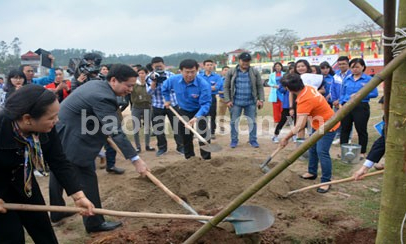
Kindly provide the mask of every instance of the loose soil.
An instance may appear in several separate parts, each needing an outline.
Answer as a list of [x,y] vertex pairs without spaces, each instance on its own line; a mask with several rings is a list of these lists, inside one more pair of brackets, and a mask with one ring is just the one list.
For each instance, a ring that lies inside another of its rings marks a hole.
[[[366,180],[361,183],[350,183],[339,185],[334,185],[327,194],[318,194],[315,189],[287,196],[287,192],[320,182],[319,178],[313,181],[300,179],[299,175],[307,171],[307,161],[297,161],[290,166],[244,204],[247,205],[257,205],[269,209],[275,217],[275,222],[272,227],[259,233],[237,236],[230,223],[222,223],[200,239],[198,243],[309,243],[373,243],[376,235],[375,229],[362,229],[362,220],[356,216],[349,214],[346,207],[348,199],[363,201],[355,192],[364,191],[367,184],[379,187],[382,176],[374,177],[373,182]],[[260,148],[253,149],[247,142],[247,135],[240,135],[240,145],[235,149],[228,148],[230,135],[220,135],[212,142],[220,144],[223,148],[222,152],[212,154],[212,159],[205,161],[200,159],[196,141],[195,150],[198,157],[187,160],[176,152],[172,137],[168,137],[169,149],[167,154],[157,158],[154,152],[143,151],[140,155],[149,165],[153,173],[162,183],[188,203],[201,214],[212,215],[218,212],[263,175],[259,166],[278,146],[270,142],[270,134],[264,130],[259,137]],[[67,219],[64,224],[54,228],[60,243],[181,243],[202,226],[201,222],[185,220],[158,220],[142,218],[129,218],[106,216],[106,220],[118,220],[123,222],[123,227],[111,232],[86,234],[80,216],[76,215]],[[116,166],[125,168],[126,172],[122,175],[109,174],[105,170],[97,169],[100,193],[103,208],[123,211],[190,214],[161,190],[146,178],[139,177],[130,163],[118,155]],[[271,168],[294,150],[295,146],[292,142],[269,164]],[[45,197],[48,198],[48,179],[44,177],[38,179]],[[331,150],[332,158],[339,153],[339,146],[333,146]],[[68,205],[73,205],[72,200],[66,196]],[[359,166],[355,165],[349,175]],[[155,145],[155,139],[152,139],[151,145]]]

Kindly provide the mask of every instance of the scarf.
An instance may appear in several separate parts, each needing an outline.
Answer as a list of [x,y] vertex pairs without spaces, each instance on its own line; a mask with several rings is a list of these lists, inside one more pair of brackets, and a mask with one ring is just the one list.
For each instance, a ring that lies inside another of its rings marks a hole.
[[43,172],[45,168],[44,160],[43,157],[40,143],[38,134],[33,133],[26,137],[24,136],[17,123],[17,122],[13,121],[12,123],[14,135],[14,138],[25,146],[24,153],[24,191],[27,196],[31,198],[32,192],[32,185],[33,169],[37,169],[39,172]]

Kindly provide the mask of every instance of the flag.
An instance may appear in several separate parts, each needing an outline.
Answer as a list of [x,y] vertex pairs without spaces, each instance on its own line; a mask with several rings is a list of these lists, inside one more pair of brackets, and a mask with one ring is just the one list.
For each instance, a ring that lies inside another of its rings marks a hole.
[[378,59],[378,55],[375,51],[374,53],[374,58],[377,59]]
[[360,51],[363,52],[364,52],[364,42],[361,42],[360,47]]
[[312,51],[310,47],[308,50],[308,56],[312,56]]
[[281,61],[282,60],[284,56],[283,51],[281,51],[280,54]]
[[235,61],[235,56],[233,54],[232,59],[232,63],[236,62]]
[[260,61],[261,57],[259,53],[257,53],[257,57],[256,58],[258,62]]
[[347,52],[348,54],[349,50],[349,43],[346,43],[345,46],[345,52]]
[[375,51],[376,47],[376,43],[373,41],[371,44],[371,50],[374,51]]
[[318,46],[316,49],[316,54],[317,56],[322,55],[321,50],[320,46],[319,48]]
[[294,50],[294,57],[298,57],[298,50]]
[[305,53],[304,48],[301,48],[301,56],[305,56]]

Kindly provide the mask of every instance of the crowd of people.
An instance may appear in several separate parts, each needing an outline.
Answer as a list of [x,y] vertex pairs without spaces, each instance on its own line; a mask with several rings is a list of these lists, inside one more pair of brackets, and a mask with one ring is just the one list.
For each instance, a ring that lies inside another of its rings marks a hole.
[[[209,143],[216,138],[216,134],[226,134],[226,110],[230,112],[230,149],[239,147],[239,125],[243,112],[247,119],[249,131],[249,145],[254,148],[260,147],[257,138],[257,112],[264,107],[265,98],[264,85],[259,72],[251,64],[251,54],[244,52],[239,55],[237,65],[233,68],[223,66],[219,75],[215,71],[215,62],[209,59],[203,61],[202,70],[196,60],[186,59],[181,62],[177,74],[167,71],[163,57],[153,57],[149,65],[101,64],[103,58],[95,53],[86,54],[77,66],[71,79],[65,79],[64,69],[53,67],[54,59],[50,54],[51,66],[48,76],[35,78],[33,67],[26,65],[10,70],[4,83],[0,80],[1,97],[0,102],[0,205],[0,225],[7,228],[0,228],[0,242],[21,243],[24,238],[23,226],[36,242],[58,243],[50,223],[56,223],[73,214],[69,213],[50,213],[50,220],[46,213],[9,211],[2,207],[3,202],[45,204],[34,174],[43,175],[50,171],[49,194],[51,205],[64,206],[63,190],[74,199],[76,206],[82,207],[83,223],[87,232],[109,231],[121,226],[121,222],[106,221],[102,215],[93,214],[92,209],[101,206],[95,160],[100,156],[103,168],[109,173],[124,174],[125,170],[115,166],[116,151],[106,140],[111,138],[140,175],[145,175],[150,169],[139,155],[143,150],[155,153],[155,157],[161,157],[169,150],[166,136],[165,119],[169,120],[176,146],[176,152],[188,159],[195,156],[192,133],[187,129],[192,126]],[[364,60],[357,58],[350,60],[343,56],[337,60],[339,70],[335,72],[328,62],[323,62],[318,66],[312,66],[305,60],[289,63],[286,72],[282,63],[276,61],[269,79],[270,92],[268,101],[272,103],[274,121],[276,125],[271,141],[285,147],[290,141],[305,137],[307,124],[311,125],[306,134],[313,134],[344,105],[357,95],[359,90],[372,78],[364,73],[366,66]],[[332,166],[330,148],[334,140],[339,139],[341,144],[348,143],[353,125],[358,134],[362,157],[364,159],[368,142],[367,126],[370,114],[369,101],[379,95],[376,88],[340,122],[329,131],[324,132],[323,136],[309,151],[309,162],[308,171],[299,177],[312,181],[317,178],[319,161],[321,166],[321,182],[330,182],[332,177]],[[373,146],[380,149],[379,155],[370,152],[364,165],[354,175],[359,180],[384,154],[384,134]],[[129,105],[131,110],[135,147],[128,139],[122,126],[122,113]],[[295,125],[281,138],[281,130],[292,117]],[[211,153],[200,148],[200,155],[203,160],[211,160]],[[320,194],[330,191],[330,184],[316,189]],[[151,136],[156,136],[157,148],[151,146]],[[175,115],[180,114],[187,122],[189,126],[182,123]],[[144,148],[140,139],[140,133],[144,139]]]

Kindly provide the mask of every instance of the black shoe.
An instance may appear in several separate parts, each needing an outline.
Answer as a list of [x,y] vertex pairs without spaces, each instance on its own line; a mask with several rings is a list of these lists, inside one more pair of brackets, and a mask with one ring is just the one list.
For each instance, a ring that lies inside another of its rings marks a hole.
[[119,174],[123,174],[125,171],[124,169],[116,167],[117,166],[114,166],[110,168],[106,168],[106,171],[109,173]]
[[146,146],[146,151],[155,151],[155,148],[148,146]]
[[53,212],[50,217],[52,225],[55,226],[59,226],[63,224],[65,219],[66,218],[74,215],[77,213],[65,212],[59,213]]
[[111,222],[105,221],[100,225],[96,227],[86,228],[86,230],[88,233],[95,232],[110,231],[115,229],[121,226],[122,226],[122,222]]
[[317,175],[307,176],[300,175],[300,178],[307,180],[315,180],[317,177]]
[[179,153],[179,154],[184,155],[184,147],[180,147],[175,150]]
[[156,156],[158,157],[166,153],[167,151],[167,149],[160,149],[156,152]]
[[319,188],[321,187],[317,188],[317,192],[320,193],[326,193],[330,190],[331,186],[332,185],[328,185],[328,188],[327,189]]

